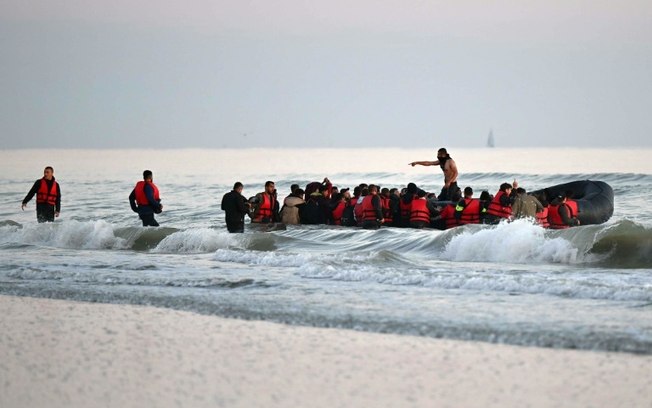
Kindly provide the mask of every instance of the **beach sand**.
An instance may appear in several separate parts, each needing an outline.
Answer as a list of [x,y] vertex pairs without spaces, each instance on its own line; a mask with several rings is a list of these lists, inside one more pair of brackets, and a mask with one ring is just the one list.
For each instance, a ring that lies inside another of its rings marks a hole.
[[263,322],[244,321],[150,307],[86,303],[56,300],[0,296],[0,407],[204,407],[498,407],[652,407],[652,356],[523,347],[360,332],[348,330],[299,327]]

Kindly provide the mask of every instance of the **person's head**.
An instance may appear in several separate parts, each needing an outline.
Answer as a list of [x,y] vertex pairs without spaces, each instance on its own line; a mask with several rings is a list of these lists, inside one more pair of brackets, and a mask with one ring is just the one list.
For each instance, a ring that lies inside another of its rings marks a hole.
[[389,195],[392,196],[399,196],[399,190],[397,188],[393,188],[389,190]]
[[338,192],[339,193],[334,193],[332,197],[333,202],[339,202],[344,201],[344,196],[343,194]]
[[419,198],[423,198],[426,197],[427,193],[425,190],[423,190],[419,189],[417,193],[417,195]]
[[368,188],[370,196],[371,195],[377,195],[378,191],[378,187],[374,185],[370,185]]
[[153,175],[152,171],[148,170],[144,170],[143,174],[143,178],[145,181],[149,181],[153,180]]
[[234,182],[233,190],[239,193],[241,193],[243,189],[243,184],[240,182],[236,182],[235,184]]
[[479,199],[482,201],[490,201],[492,198],[491,194],[488,191],[484,190],[483,190],[480,195]]
[[271,194],[274,192],[275,188],[275,183],[272,181],[267,181],[265,184],[265,191],[267,194]]
[[48,166],[44,168],[44,178],[48,180],[51,180],[53,176],[54,172],[53,167],[49,166]]
[[451,199],[451,201],[456,202],[462,199],[462,193],[460,189],[458,189],[452,194]]
[[502,191],[507,194],[510,194],[512,190],[512,185],[508,183],[502,183],[500,186],[500,191]]
[[332,194],[338,193],[340,192],[338,187],[336,186],[332,186],[331,190]]
[[351,194],[349,189],[348,188],[344,188],[341,193],[343,198],[347,201],[351,199]]
[[523,188],[519,187],[516,189],[516,193],[519,195],[524,195],[526,194],[526,190]]
[[410,182],[407,186],[407,194],[411,194],[412,195],[416,194],[418,189],[415,183]]
[[387,188],[382,188],[380,192],[382,196],[388,198],[390,195],[390,190]]
[[363,196],[363,197],[368,195],[369,193],[369,191],[368,187],[365,187],[361,189],[361,196]]
[[355,197],[359,197],[361,195],[362,189],[360,186],[356,186],[353,191],[354,198]]
[[446,148],[440,148],[437,153],[437,158],[440,159],[444,159],[448,157],[448,154]]
[[292,184],[290,188],[291,192],[291,193],[295,193],[295,190],[299,188],[299,185],[297,184]]
[[559,203],[563,203],[566,202],[567,198],[567,196],[566,192],[561,192],[557,195],[556,199]]
[[302,189],[298,187],[294,190],[293,195],[299,198],[303,198],[305,191]]
[[464,190],[464,197],[467,198],[472,198],[473,194],[473,190],[470,186],[466,186]]

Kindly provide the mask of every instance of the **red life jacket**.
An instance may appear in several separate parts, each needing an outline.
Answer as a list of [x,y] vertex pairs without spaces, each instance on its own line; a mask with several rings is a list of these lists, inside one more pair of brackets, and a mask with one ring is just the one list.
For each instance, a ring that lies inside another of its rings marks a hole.
[[[410,223],[423,222],[430,225],[430,212],[427,206],[427,200],[424,198],[414,198],[411,203],[411,207],[409,219]],[[400,203],[403,205],[403,202]]]
[[359,207],[361,207],[361,211],[362,215],[361,220],[364,221],[377,221],[377,215],[376,210],[373,205],[373,199],[374,195],[368,194],[370,195],[366,196],[362,203]]
[[50,205],[56,205],[56,201],[58,193],[57,184],[53,178],[52,186],[48,192],[47,181],[42,177],[40,187],[37,193],[37,203],[39,204],[46,203]]
[[393,222],[390,207],[390,201],[391,201],[389,197],[381,197],[381,204],[383,215],[384,220],[384,224],[390,224]]
[[354,216],[355,220],[359,223],[363,220],[363,206],[368,199],[369,195],[367,196],[360,196],[356,202],[354,206]]
[[332,212],[333,219],[334,223],[334,225],[341,225],[341,221],[344,210],[346,206],[346,202],[339,202],[335,209]]
[[461,225],[455,217],[455,206],[451,204],[445,206],[442,210],[440,214],[441,218],[445,223],[445,229],[449,229]]
[[540,212],[536,213],[536,217],[537,223],[543,227],[544,228],[549,228],[550,226],[549,222],[548,221],[549,207],[544,207],[544,209]]
[[489,205],[487,209],[487,214],[488,214],[503,218],[508,218],[511,216],[512,212],[511,206],[503,207],[500,202],[500,198],[505,195],[505,191],[499,190]]
[[461,212],[461,215],[459,221],[459,225],[474,224],[480,224],[480,213],[481,209],[479,200],[474,198],[468,199],[464,198],[465,204],[464,208]]
[[261,193],[263,202],[259,205],[257,214],[251,222],[261,222],[265,219],[272,219],[273,207],[273,203],[268,193]]
[[567,199],[565,204],[568,206],[570,213],[570,217],[572,218],[576,217],[579,213],[579,211],[578,206],[576,201],[571,199]]
[[[565,229],[570,226],[564,223],[561,216],[559,212],[560,207],[566,204],[554,205],[550,204],[549,209],[548,216],[549,228],[554,229]],[[569,207],[569,212],[573,212],[572,211]]]
[[136,201],[139,206],[146,206],[150,205],[145,193],[145,185],[148,184],[153,190],[153,196],[156,201],[160,201],[159,191],[157,187],[153,182],[149,181],[140,181],[136,183],[135,189],[135,195]]

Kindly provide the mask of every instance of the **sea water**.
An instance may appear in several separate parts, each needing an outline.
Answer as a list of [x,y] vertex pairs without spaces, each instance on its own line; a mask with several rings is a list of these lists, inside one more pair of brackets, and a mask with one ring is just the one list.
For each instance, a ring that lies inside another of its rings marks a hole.
[[[245,197],[261,191],[266,180],[275,180],[281,203],[292,183],[305,184],[328,177],[338,187],[353,187],[362,182],[400,188],[413,181],[425,190],[439,192],[443,178],[439,167],[409,167],[411,160],[435,160],[436,149],[73,150],[5,150],[0,152],[0,294],[155,306],[244,319],[266,320],[291,324],[549,347],[652,353],[652,163],[649,149],[448,149],[460,168],[459,185],[495,193],[501,183],[516,180],[526,189],[533,190],[576,180],[602,180],[614,187],[615,213],[607,223],[557,231],[545,230],[525,220],[493,226],[472,225],[445,231],[384,228],[375,231],[333,226],[289,226],[285,231],[255,232],[247,224],[245,234],[227,234],[220,199],[237,180],[245,184]],[[54,223],[37,224],[32,200],[24,213],[20,208],[22,199],[47,164],[53,166],[62,191],[62,214]],[[165,210],[157,217],[161,228],[141,227],[137,215],[130,210],[128,196],[145,169],[153,170]]]

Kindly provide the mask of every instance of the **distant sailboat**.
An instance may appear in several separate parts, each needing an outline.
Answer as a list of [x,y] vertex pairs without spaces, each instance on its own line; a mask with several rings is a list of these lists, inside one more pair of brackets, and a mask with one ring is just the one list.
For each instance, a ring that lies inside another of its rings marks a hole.
[[495,146],[494,142],[494,138],[492,130],[490,130],[487,141],[487,147],[492,148],[496,147]]

